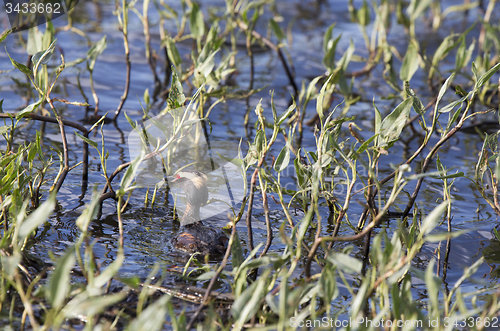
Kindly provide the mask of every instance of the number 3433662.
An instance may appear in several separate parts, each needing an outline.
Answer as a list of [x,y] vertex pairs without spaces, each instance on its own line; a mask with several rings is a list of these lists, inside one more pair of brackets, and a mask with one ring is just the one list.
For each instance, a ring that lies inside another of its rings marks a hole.
[[14,4],[6,2],[5,4],[6,12],[7,14],[16,13],[21,13],[26,14],[30,13],[35,14],[33,13],[40,14],[49,14],[53,13],[56,14],[60,14],[62,9],[60,3],[18,3]]

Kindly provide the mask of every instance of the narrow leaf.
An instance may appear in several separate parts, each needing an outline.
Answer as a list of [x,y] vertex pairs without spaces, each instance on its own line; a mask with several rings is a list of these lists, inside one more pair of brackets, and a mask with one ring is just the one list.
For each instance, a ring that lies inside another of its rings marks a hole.
[[49,196],[48,201],[46,201],[34,211],[24,220],[22,222],[19,226],[19,230],[18,235],[20,240],[22,240],[27,236],[33,232],[39,225],[46,221],[53,211],[55,206],[56,197],[54,193]]
[[54,271],[49,280],[47,288],[45,292],[48,300],[56,310],[61,308],[67,296],[70,283],[70,272],[75,263],[74,246],[70,246],[66,251],[64,255],[58,260]]

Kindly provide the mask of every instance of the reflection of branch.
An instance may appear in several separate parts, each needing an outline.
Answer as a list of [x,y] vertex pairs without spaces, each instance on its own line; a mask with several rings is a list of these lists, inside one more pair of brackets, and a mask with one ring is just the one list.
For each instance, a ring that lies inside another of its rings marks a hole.
[[[287,76],[294,90],[295,95],[298,96],[299,92],[298,88],[296,84],[292,73],[282,52],[280,47],[277,46],[271,41],[254,30],[251,31],[252,36],[261,41],[277,53],[282,63]],[[249,31],[249,27],[239,19],[237,21],[238,26],[243,30],[248,33]]]

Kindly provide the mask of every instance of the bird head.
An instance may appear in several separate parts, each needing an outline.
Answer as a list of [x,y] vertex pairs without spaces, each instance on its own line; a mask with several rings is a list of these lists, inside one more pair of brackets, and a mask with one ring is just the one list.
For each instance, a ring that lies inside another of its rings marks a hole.
[[184,170],[178,172],[174,175],[167,178],[170,186],[181,188],[185,192],[187,199],[187,203],[193,207],[198,208],[207,203],[208,199],[207,177],[202,173],[198,171],[194,170]]

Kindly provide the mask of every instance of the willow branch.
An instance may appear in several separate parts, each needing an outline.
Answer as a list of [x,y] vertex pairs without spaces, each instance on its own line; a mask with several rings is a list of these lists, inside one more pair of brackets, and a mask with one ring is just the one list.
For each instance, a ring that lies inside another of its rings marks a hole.
[[119,115],[128,96],[130,84],[131,67],[130,56],[130,52],[128,40],[128,13],[125,12],[129,9],[123,0],[123,22],[122,27],[124,42],[125,53],[126,69],[126,82],[124,92],[121,97],[120,102],[115,112],[115,115],[112,121],[116,121]]
[[272,243],[273,237],[273,233],[270,221],[269,214],[269,209],[267,195],[266,190],[263,185],[261,180],[260,181],[261,177],[259,175],[259,181],[261,182],[261,191],[263,202],[263,206],[266,223],[267,234],[267,238],[266,245],[261,253],[259,257],[263,257],[266,254],[270,247]]
[[256,177],[258,172],[258,168],[257,167],[252,175],[251,180],[249,196],[249,203],[247,211],[246,220],[247,227],[248,241],[249,250],[251,251],[254,249],[253,240],[253,234],[251,221],[251,217],[253,205],[255,187],[256,181]]

